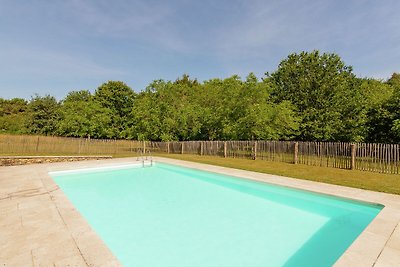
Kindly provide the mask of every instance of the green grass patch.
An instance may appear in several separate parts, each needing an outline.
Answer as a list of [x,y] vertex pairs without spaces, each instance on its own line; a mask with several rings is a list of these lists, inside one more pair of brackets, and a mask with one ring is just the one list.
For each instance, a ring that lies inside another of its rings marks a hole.
[[213,156],[185,155],[177,154],[156,154],[159,156],[169,158],[191,161],[201,163],[246,170],[289,177],[320,182],[345,186],[364,189],[381,192],[396,194],[400,194],[400,175],[390,174],[386,174],[355,170],[348,170],[325,167],[310,166],[306,165],[267,161],[265,160],[255,160],[231,158],[225,158]]

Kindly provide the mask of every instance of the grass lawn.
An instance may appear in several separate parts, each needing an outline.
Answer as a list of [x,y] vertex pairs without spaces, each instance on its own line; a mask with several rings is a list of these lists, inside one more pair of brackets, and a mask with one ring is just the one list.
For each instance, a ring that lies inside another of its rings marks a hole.
[[287,163],[264,161],[266,160],[256,160],[229,158],[225,158],[213,156],[185,155],[177,154],[157,154],[157,156],[196,162],[215,165],[265,173],[284,176],[320,182],[364,189],[395,194],[400,194],[400,175],[376,173],[372,172],[353,170],[348,170],[324,167],[320,167],[297,164],[297,165]]

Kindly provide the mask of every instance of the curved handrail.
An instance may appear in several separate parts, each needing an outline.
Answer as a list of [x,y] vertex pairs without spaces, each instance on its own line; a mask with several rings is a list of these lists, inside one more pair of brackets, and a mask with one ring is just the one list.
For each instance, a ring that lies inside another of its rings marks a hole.
[[146,166],[145,165],[144,162],[150,160],[150,166],[153,166],[153,160],[152,155],[150,150],[140,149],[138,149],[137,152],[137,159],[135,160],[139,161],[139,159],[142,163],[142,167]]

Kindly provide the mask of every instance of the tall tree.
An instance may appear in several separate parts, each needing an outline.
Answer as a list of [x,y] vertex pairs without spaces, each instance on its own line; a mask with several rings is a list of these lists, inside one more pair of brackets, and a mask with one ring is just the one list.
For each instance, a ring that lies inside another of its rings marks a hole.
[[269,85],[264,82],[260,83],[254,75],[250,74],[244,83],[237,75],[224,79],[214,79],[207,81],[202,84],[185,76],[175,82],[155,81],[148,87],[146,91],[140,94],[136,100],[132,114],[133,122],[132,135],[144,139],[168,141],[175,140],[197,140],[264,139],[284,139],[291,138],[298,125],[291,105],[287,102],[279,104],[272,103],[269,99]]
[[124,83],[120,81],[108,81],[97,88],[94,95],[94,99],[99,102],[101,106],[110,110],[112,114],[111,119],[111,123],[109,127],[110,132],[113,132],[113,137],[120,138],[124,138],[128,136],[127,130],[129,127],[130,120],[129,117],[131,113],[133,107],[134,101],[136,95],[134,91],[128,86]]
[[371,142],[386,143],[400,143],[400,74],[394,73],[391,78],[387,81],[385,85],[390,87],[390,94],[370,110],[369,115],[369,119],[368,124],[369,128],[369,132],[367,141]]
[[317,140],[326,141],[330,140],[351,141],[362,141],[365,135],[365,131],[364,127],[366,118],[366,112],[362,107],[363,99],[359,89],[359,84],[352,72],[352,68],[344,63],[338,55],[325,53],[321,54],[317,51],[309,52],[293,53],[280,63],[277,71],[268,76],[273,84],[272,96],[277,103],[285,100],[293,103],[297,110],[298,114],[301,118],[299,139],[306,140]]
[[31,99],[28,105],[27,128],[28,132],[36,134],[53,135],[56,133],[56,127],[59,117],[59,108],[60,106],[58,102],[54,97],[49,95],[43,96],[44,97],[37,95]]
[[26,114],[27,106],[27,101],[23,99],[19,98],[14,98],[9,100],[0,98],[0,133],[11,133],[20,134],[26,132],[25,123]]
[[174,82],[166,82],[162,80],[155,81],[148,86],[145,92],[140,93],[135,103],[132,114],[133,122],[133,126],[131,129],[131,134],[140,138],[155,140],[169,141],[174,140],[194,140],[198,134],[200,126],[198,119],[200,110],[195,100],[199,86],[198,82],[184,75],[182,79],[178,79]]
[[278,140],[283,139],[285,140],[292,139],[295,135],[298,129],[298,119],[294,111],[293,105],[287,101],[283,101],[277,104],[272,102],[270,99],[271,86],[269,81],[259,82],[254,74],[250,73],[248,76],[239,96],[237,106],[239,115],[237,119],[237,139],[248,140]]
[[57,133],[63,136],[82,137],[104,138],[108,138],[112,137],[112,133],[108,132],[111,119],[111,111],[107,108],[103,107],[96,101],[94,101],[92,96],[89,91],[84,90],[80,91],[74,91],[69,93],[62,103],[62,105],[59,111],[60,118],[57,124]]
[[400,86],[400,73],[393,73],[391,77],[391,78],[388,79],[387,84],[388,84],[394,88],[394,89],[399,90]]

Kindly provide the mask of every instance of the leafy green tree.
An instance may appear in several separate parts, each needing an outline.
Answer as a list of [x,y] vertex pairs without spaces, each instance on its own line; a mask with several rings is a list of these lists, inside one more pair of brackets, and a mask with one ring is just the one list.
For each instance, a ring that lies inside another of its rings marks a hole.
[[278,70],[268,76],[273,85],[272,95],[276,103],[279,103],[284,100],[289,101],[296,107],[297,112],[301,119],[298,138],[302,140],[317,140],[326,141],[330,140],[341,141],[362,141],[365,135],[365,131],[364,127],[366,119],[366,111],[362,108],[363,102],[362,94],[359,89],[359,84],[354,75],[350,66],[345,65],[338,55],[325,53],[321,54],[317,51],[305,52],[291,54],[279,64]]
[[59,118],[59,108],[60,106],[56,99],[52,96],[48,95],[42,97],[37,95],[29,101],[28,108],[28,114],[26,124],[28,132],[36,134],[55,135],[57,127],[57,123]]
[[175,138],[179,140],[192,140],[197,139],[200,132],[200,128],[201,124],[200,120],[201,114],[200,115],[201,108],[195,100],[200,89],[199,83],[195,80],[190,80],[186,83],[176,82],[172,84],[170,89],[166,88],[168,93],[172,94],[168,103],[169,107],[165,107],[169,112],[163,115],[163,123],[169,126],[170,131]]
[[109,127],[109,131],[113,133],[113,137],[120,138],[125,138],[128,136],[127,129],[129,128],[130,120],[129,116],[130,116],[133,106],[136,94],[131,88],[124,83],[120,81],[108,81],[97,88],[94,95],[94,99],[99,102],[101,106],[110,110],[112,115],[111,118],[111,123]]
[[204,82],[203,89],[199,97],[199,105],[203,109],[201,133],[201,139],[210,140],[221,140],[238,139],[236,130],[237,126],[237,120],[242,111],[240,109],[237,105],[238,99],[244,83],[241,81],[239,76],[235,75],[224,80],[218,79],[214,79]]
[[132,117],[133,121],[131,129],[131,135],[136,136],[141,139],[160,140],[164,141],[179,140],[192,140],[199,133],[199,125],[198,116],[199,108],[194,107],[198,105],[193,101],[199,86],[198,81],[192,80],[186,75],[174,82],[166,82],[162,80],[155,81],[148,86],[145,92],[142,92],[137,98],[132,113]]
[[122,81],[109,81],[99,86],[93,95],[88,90],[72,91],[59,104],[53,96],[35,96],[28,103],[22,99],[0,100],[0,132],[14,133],[57,134],[66,136],[102,138],[129,138],[143,140],[286,140],[297,139],[311,141],[345,141],[400,142],[400,74],[396,73],[386,82],[373,79],[356,78],[350,66],[345,65],[338,55],[315,51],[291,54],[279,64],[278,69],[260,81],[252,72],[243,80],[236,75],[223,79],[216,78],[201,82],[185,74],[174,81],[155,80],[143,91],[137,94]]
[[62,103],[62,105],[59,111],[60,119],[57,124],[57,133],[63,136],[82,137],[105,138],[111,138],[113,134],[108,132],[111,121],[111,111],[107,108],[102,107],[97,101],[94,101],[89,91],[83,90],[81,91],[76,91],[70,92]]
[[400,90],[399,87],[400,89],[400,73],[393,73],[390,79],[388,79],[387,84],[391,86],[396,90]]
[[26,114],[27,106],[27,101],[23,99],[19,98],[15,98],[8,100],[0,98],[0,133],[11,133],[20,134],[26,132],[25,123]]
[[369,111],[369,119],[368,123],[369,129],[368,137],[367,141],[371,142],[386,143],[399,143],[400,141],[400,74],[394,73],[390,79],[386,83],[387,86],[390,86],[392,93],[389,98],[385,98],[383,102],[381,102]]
[[395,119],[394,121],[393,119],[391,130],[392,134],[393,132],[394,140],[392,141],[396,141],[394,142],[399,143],[400,141],[400,119]]
[[374,108],[380,106],[392,97],[394,89],[393,88],[389,83],[385,83],[381,81],[369,78],[370,79],[360,79],[360,89],[363,97],[368,108]]
[[292,105],[286,102],[279,104],[272,103],[269,99],[269,85],[264,82],[260,83],[254,75],[250,74],[244,83],[238,76],[233,76],[223,80],[219,79],[214,79],[201,83],[191,79],[186,75],[174,82],[166,82],[161,80],[155,81],[143,92],[137,98],[132,112],[133,126],[130,132],[134,138],[168,141],[175,140],[197,140],[264,139],[280,139],[291,138],[298,126]]
[[267,81],[260,83],[254,74],[250,73],[247,77],[242,89],[238,97],[237,108],[237,126],[236,133],[237,139],[248,140],[277,140],[282,139],[287,140],[293,138],[298,129],[298,119],[294,111],[293,105],[289,101],[284,101],[278,104],[273,103],[270,99],[271,84]]
[[393,95],[393,88],[390,84],[380,81],[372,79],[362,79],[360,88],[362,93],[365,100],[365,106],[367,110],[367,120],[366,125],[367,133],[366,141],[371,142],[389,142],[388,135],[390,135],[391,124],[391,120],[387,119],[392,115],[385,109],[386,104],[390,99]]
[[270,104],[268,105],[256,104],[246,107],[244,116],[238,119],[238,139],[245,140],[288,140],[293,139],[298,128],[298,124],[296,115],[293,111],[291,102],[284,101],[278,104]]
[[8,100],[0,98],[0,116],[6,115],[15,114],[21,113],[26,111],[27,107],[27,101],[23,99],[19,98],[15,98]]
[[93,97],[89,90],[80,90],[78,91],[73,91],[69,92],[63,101],[63,103],[70,102],[75,102],[84,101],[88,102],[94,99],[93,98]]
[[[160,119],[161,107],[157,105],[158,103],[154,93],[150,88],[151,84],[146,91],[139,93],[135,101],[135,104],[131,112],[131,126],[129,130],[129,137],[134,139],[143,140],[160,140],[160,130],[162,125]],[[161,83],[164,81],[160,81],[156,82],[153,82],[153,86],[156,83]]]

